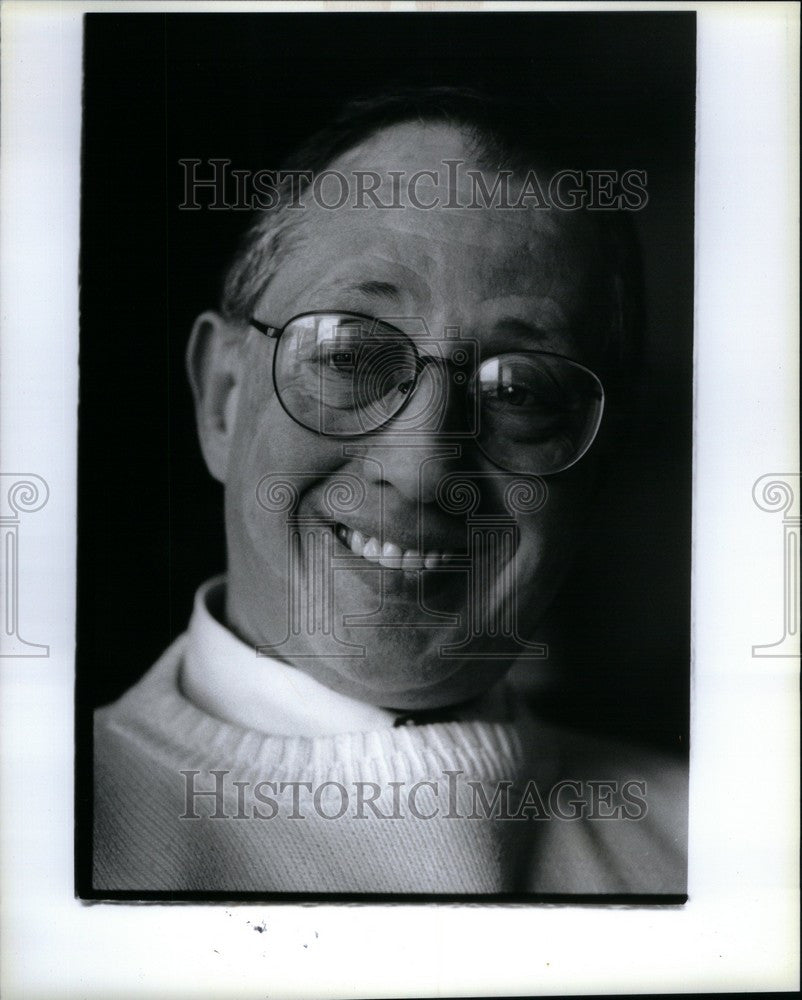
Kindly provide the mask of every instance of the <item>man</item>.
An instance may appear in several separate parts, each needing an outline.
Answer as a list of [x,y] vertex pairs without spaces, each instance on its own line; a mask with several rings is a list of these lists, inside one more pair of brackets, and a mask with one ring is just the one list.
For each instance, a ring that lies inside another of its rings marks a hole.
[[228,576],[200,588],[190,629],[125,697],[96,716],[95,889],[440,894],[683,892],[683,781],[659,758],[545,726],[534,717],[508,672],[533,673],[548,652],[533,636],[565,574],[616,418],[615,402],[631,361],[633,300],[618,220],[586,211],[556,183],[547,204],[537,176],[551,177],[551,141],[537,135],[534,148],[496,125],[492,108],[468,94],[434,92],[358,105],[298,154],[301,175],[289,174],[275,206],[260,214],[228,272],[221,309],[197,317],[187,354],[203,457],[225,489]]

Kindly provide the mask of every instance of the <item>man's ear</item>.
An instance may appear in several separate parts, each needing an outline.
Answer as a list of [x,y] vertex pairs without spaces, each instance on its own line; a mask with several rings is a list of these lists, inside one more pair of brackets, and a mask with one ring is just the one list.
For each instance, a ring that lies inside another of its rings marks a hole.
[[242,330],[213,311],[206,311],[195,320],[186,353],[186,367],[194,399],[198,434],[203,455],[211,475],[223,484],[226,479],[229,454],[235,427],[242,368],[241,361]]

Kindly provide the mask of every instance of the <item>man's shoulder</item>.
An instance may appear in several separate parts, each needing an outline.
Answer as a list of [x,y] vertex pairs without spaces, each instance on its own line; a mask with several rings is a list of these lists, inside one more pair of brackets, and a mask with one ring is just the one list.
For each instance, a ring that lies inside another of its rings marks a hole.
[[529,877],[529,890],[549,894],[603,894],[684,895],[687,883],[688,768],[687,754],[678,754],[635,740],[560,726],[546,726],[536,754],[548,761],[547,814]]
[[151,667],[129,688],[115,701],[95,709],[95,729],[102,729],[117,722],[142,716],[147,717],[155,707],[161,708],[166,700],[171,700],[180,695],[179,677],[187,640],[186,632],[173,641]]

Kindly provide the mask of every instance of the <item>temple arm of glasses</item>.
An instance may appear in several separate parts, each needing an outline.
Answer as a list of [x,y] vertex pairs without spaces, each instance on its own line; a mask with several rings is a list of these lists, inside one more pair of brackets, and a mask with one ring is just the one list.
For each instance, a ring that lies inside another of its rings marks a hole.
[[251,318],[248,323],[261,333],[271,338],[277,338],[282,329],[275,327],[260,322],[253,318]]

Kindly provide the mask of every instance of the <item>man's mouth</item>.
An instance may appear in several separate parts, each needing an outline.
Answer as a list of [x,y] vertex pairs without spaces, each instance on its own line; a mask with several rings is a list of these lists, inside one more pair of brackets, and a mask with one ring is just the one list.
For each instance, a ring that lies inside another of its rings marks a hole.
[[440,550],[435,550],[422,552],[416,549],[406,547],[390,539],[381,540],[376,536],[364,534],[339,522],[335,530],[339,540],[357,556],[390,569],[400,569],[407,572],[438,568],[448,564],[454,557],[453,553]]

